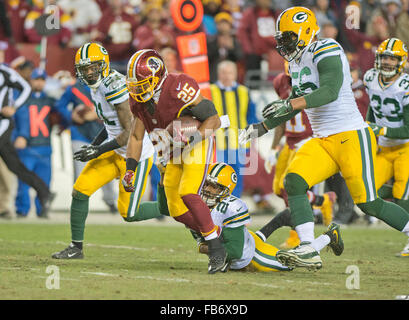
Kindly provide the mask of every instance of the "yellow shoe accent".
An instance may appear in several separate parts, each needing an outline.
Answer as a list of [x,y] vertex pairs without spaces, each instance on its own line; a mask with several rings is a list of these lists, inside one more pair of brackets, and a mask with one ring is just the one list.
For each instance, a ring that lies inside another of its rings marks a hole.
[[323,195],[324,199],[322,206],[319,207],[322,213],[323,219],[323,223],[326,227],[327,226],[332,222],[333,214],[333,206],[336,201],[337,197],[335,193],[335,192],[330,191],[332,192],[328,192]]
[[300,244],[300,240],[296,231],[294,230],[290,230],[289,236],[285,242],[280,245],[280,248],[285,249],[290,249],[294,248]]

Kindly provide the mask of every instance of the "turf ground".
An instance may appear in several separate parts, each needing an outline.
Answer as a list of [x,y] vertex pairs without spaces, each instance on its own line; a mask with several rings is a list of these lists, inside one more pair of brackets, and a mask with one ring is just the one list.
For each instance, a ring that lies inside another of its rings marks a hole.
[[[398,258],[393,255],[404,247],[406,241],[405,236],[382,225],[371,228],[364,226],[353,226],[342,230],[345,246],[344,254],[338,258],[329,251],[322,250],[323,268],[316,272],[299,269],[289,272],[258,273],[232,272],[207,275],[207,257],[196,252],[196,245],[186,228],[175,223],[160,222],[148,224],[127,223],[98,225],[88,224],[86,230],[85,259],[65,261],[52,259],[51,254],[66,247],[70,236],[69,225],[65,223],[22,223],[13,220],[0,223],[0,299],[127,299],[160,300],[177,299],[197,300],[226,299],[232,300],[245,299],[255,300],[290,299],[394,299],[398,295],[409,295],[409,258]],[[51,264],[59,267],[59,289],[47,289],[47,283],[57,284],[49,277],[57,274],[46,270]],[[288,228],[282,228],[271,236],[268,242],[277,245],[284,241],[288,233]],[[347,267],[359,272],[359,280],[350,278]],[[324,231],[323,227],[317,226],[316,235]],[[347,283],[356,288],[359,282],[359,289],[347,289]],[[250,229],[257,230],[261,225],[254,224]]]

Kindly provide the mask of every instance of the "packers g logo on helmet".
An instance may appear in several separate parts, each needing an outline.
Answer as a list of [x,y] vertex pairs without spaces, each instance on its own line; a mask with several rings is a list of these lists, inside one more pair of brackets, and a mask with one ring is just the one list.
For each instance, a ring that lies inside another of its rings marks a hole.
[[280,55],[287,61],[291,61],[300,57],[305,47],[311,43],[320,30],[315,15],[310,9],[303,7],[291,7],[291,8],[284,10],[277,19],[276,33],[275,38],[277,41],[277,49]]
[[106,49],[100,45],[96,43],[87,43],[77,50],[75,57],[75,64],[76,74],[79,79],[87,85],[92,88],[97,88],[100,84],[104,78],[108,76],[110,71],[109,64],[109,58],[108,53]]
[[210,165],[208,172],[209,172],[201,191],[201,197],[209,207],[212,207],[231,194],[236,186],[237,182],[237,175],[234,169],[229,165],[225,163],[219,162]]
[[[408,58],[408,51],[406,45],[400,39],[396,38],[391,38],[383,41],[379,46],[376,52],[375,59],[375,67],[383,76],[388,77],[392,77],[403,72],[404,67]],[[382,63],[382,57],[387,56],[396,58],[397,62],[396,66],[391,66]]]

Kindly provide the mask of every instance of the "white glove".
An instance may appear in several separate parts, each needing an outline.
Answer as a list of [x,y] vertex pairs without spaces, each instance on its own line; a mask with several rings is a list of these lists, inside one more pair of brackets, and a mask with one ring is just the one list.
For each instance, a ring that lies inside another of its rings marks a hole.
[[256,124],[252,124],[248,126],[244,129],[239,129],[238,143],[242,146],[245,146],[247,142],[254,138],[258,138],[268,132],[267,131],[261,122]]
[[274,167],[277,162],[278,154],[278,150],[276,149],[271,149],[265,160],[264,164],[264,168],[269,175],[272,171],[273,165]]

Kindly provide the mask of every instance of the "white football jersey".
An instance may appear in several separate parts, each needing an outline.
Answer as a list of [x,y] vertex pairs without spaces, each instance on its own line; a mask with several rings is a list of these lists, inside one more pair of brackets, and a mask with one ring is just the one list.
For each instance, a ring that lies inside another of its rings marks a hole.
[[[405,73],[401,73],[400,77],[387,87],[381,86],[380,82],[379,71],[374,68],[367,71],[364,76],[364,83],[370,100],[370,104],[369,106],[372,110],[377,124],[383,127],[397,128],[404,125],[403,114],[403,107],[409,104],[409,75]],[[378,144],[382,146],[388,147],[400,145],[409,142],[409,139],[393,139],[383,136],[379,136]]]
[[362,129],[368,126],[362,117],[357,106],[351,87],[352,82],[348,60],[341,46],[334,39],[321,39],[312,43],[306,47],[299,61],[291,61],[289,64],[289,70],[292,81],[292,86],[300,97],[301,96],[308,94],[320,87],[318,67],[318,63],[324,58],[332,56],[340,56],[343,66],[343,82],[336,100],[325,105],[319,107],[304,109],[307,115],[313,131],[313,137],[326,137],[330,135],[346,131]]
[[[119,121],[117,111],[114,105],[119,104],[129,99],[129,94],[126,85],[126,77],[115,70],[112,70],[108,76],[103,80],[97,89],[91,89],[91,96],[94,103],[96,112],[100,120],[102,120],[107,131],[109,140],[115,138],[124,130]],[[145,132],[142,154],[140,160],[140,162],[152,156],[154,152],[153,146],[146,131]],[[113,151],[126,158],[126,145]]]
[[[248,210],[248,208],[244,201],[232,195],[224,199],[219,203],[216,206],[211,212],[212,219],[215,225],[219,226],[221,228],[236,228],[250,223],[251,219]],[[230,267],[232,269],[241,269],[248,265],[254,257],[255,249],[255,241],[246,228],[244,228],[244,244],[241,258],[233,260]]]

